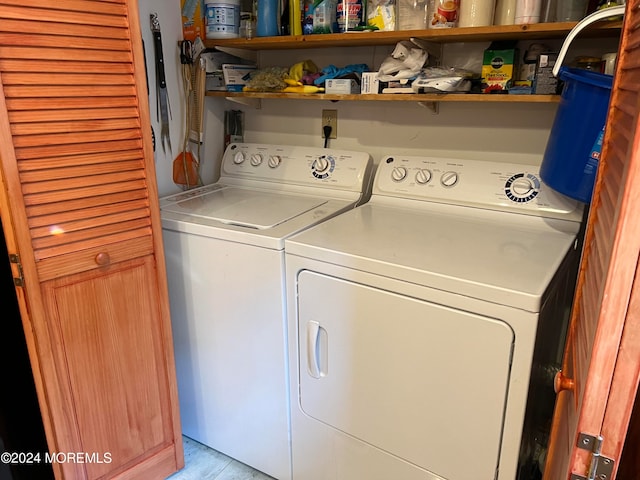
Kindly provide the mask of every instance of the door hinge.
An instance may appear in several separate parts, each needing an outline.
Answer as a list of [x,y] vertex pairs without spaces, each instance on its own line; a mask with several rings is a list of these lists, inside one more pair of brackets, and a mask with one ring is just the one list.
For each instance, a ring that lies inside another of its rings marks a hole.
[[572,474],[570,480],[609,480],[612,474],[615,461],[601,455],[601,447],[604,440],[602,436],[594,436],[583,433],[580,433],[577,443],[578,448],[591,451],[592,455],[588,473],[586,477],[578,474]]
[[19,256],[18,254],[9,254],[10,263],[15,264],[17,267],[18,272],[18,276],[13,278],[14,284],[15,286],[24,287],[24,280],[23,271]]

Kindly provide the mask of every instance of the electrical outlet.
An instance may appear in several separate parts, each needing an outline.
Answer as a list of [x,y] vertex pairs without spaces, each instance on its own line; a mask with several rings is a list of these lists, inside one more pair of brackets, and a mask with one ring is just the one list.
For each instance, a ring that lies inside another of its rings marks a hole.
[[333,109],[322,109],[322,124],[321,135],[324,139],[324,126],[331,126],[331,132],[329,136],[330,139],[337,139],[337,110]]

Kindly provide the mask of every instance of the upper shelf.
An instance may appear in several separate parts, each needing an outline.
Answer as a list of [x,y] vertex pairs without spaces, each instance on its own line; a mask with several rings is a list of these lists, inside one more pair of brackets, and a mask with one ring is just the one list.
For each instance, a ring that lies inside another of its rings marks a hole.
[[[442,29],[410,30],[382,32],[359,32],[287,36],[243,38],[206,40],[205,45],[210,48],[217,47],[237,48],[251,50],[267,50],[321,48],[390,45],[409,38],[417,38],[436,43],[456,43],[504,40],[564,38],[576,24],[576,22],[535,23],[534,24]],[[611,22],[601,22],[585,29],[581,35],[587,37],[607,37],[619,34],[622,24],[619,20]]]

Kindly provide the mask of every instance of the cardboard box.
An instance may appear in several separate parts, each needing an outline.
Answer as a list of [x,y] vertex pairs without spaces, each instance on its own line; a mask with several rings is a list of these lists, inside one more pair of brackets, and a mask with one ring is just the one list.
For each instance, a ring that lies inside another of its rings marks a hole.
[[210,90],[215,91],[225,91],[226,87],[225,85],[222,71],[221,70],[217,72],[206,73],[205,89],[208,91]]
[[536,71],[533,83],[532,92],[534,94],[557,94],[559,82],[557,78],[553,76],[553,69],[558,57],[558,53],[543,53],[538,56],[536,66]]
[[200,37],[200,39],[204,41],[206,37],[206,33],[204,19],[204,7],[203,0],[181,0],[182,26],[183,36],[184,40],[195,41],[195,37]]
[[251,65],[231,64],[223,64],[222,68],[224,80],[227,91],[241,92],[243,88],[247,83],[252,73],[256,70],[256,66]]
[[514,49],[496,50],[488,49],[484,51],[482,70],[482,83],[481,88],[483,93],[506,93],[516,77],[518,71],[519,57],[519,53],[518,49]]
[[361,90],[360,94],[378,94],[380,90],[380,83],[378,79],[378,72],[362,72]]
[[332,94],[355,94],[360,93],[360,88],[357,82],[353,79],[329,79],[325,81],[325,93]]

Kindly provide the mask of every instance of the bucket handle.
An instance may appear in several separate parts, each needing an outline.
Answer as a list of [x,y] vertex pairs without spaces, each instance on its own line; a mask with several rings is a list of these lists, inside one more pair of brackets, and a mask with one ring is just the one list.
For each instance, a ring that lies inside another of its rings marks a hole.
[[619,5],[617,6],[611,7],[596,11],[587,16],[577,23],[567,36],[561,48],[552,71],[554,77],[557,77],[558,73],[571,42],[579,32],[589,25],[596,22],[613,16],[624,15],[625,11],[625,5]]

